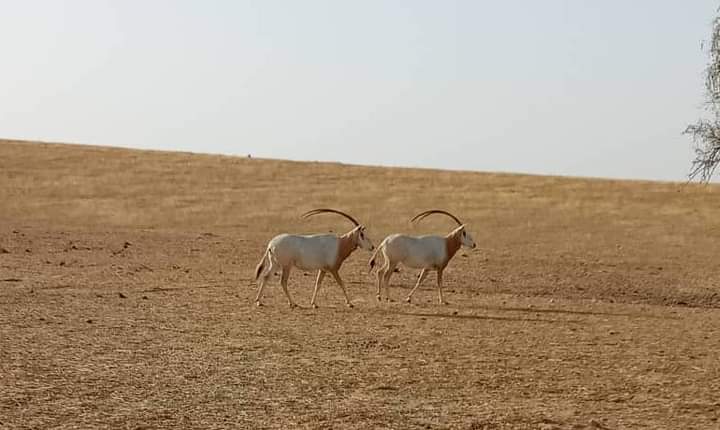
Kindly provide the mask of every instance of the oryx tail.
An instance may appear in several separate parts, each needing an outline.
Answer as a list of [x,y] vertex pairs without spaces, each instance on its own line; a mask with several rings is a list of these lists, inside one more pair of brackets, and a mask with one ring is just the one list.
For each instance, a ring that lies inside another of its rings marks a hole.
[[262,273],[268,262],[268,259],[271,252],[269,247],[268,247],[263,255],[262,259],[260,261],[256,267],[255,272],[255,280],[257,281],[261,273]]

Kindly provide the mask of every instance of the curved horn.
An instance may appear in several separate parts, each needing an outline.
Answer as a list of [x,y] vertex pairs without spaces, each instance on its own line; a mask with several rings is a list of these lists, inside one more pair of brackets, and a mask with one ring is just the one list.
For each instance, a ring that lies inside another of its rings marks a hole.
[[451,218],[460,226],[463,224],[457,217],[448,212],[443,210],[434,209],[432,210],[428,210],[420,213],[411,219],[411,222],[419,221],[432,214],[436,213],[445,215]]
[[317,208],[319,209],[314,209],[307,212],[300,216],[303,218],[308,218],[308,217],[322,213],[334,213],[343,216],[352,222],[355,226],[359,226],[360,224],[356,219],[345,213],[341,211],[333,209],[327,208]]

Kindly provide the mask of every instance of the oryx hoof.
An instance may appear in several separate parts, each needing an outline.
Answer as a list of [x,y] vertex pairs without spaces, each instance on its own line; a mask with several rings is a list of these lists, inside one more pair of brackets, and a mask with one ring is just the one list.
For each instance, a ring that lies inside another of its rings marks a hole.
[[314,309],[317,309],[318,307],[318,305],[314,303],[311,303],[311,307]]
[[405,298],[405,302],[407,303],[411,303],[411,296],[410,298],[409,296]]
[[289,302],[289,306],[292,310],[293,309],[297,307],[297,304],[293,303],[292,301],[290,304]]
[[258,307],[262,307],[263,305],[259,300],[255,302],[255,305]]
[[382,297],[380,295],[376,295],[376,299],[377,297],[378,302],[382,302]]
[[347,301],[346,305],[348,308],[352,308],[355,306],[352,303],[348,302]]

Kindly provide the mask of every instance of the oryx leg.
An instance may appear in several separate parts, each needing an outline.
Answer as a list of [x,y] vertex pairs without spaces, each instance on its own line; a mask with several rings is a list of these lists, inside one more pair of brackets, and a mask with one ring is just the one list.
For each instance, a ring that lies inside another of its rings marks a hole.
[[386,274],[387,263],[384,263],[384,265],[378,269],[377,274],[376,272],[377,282],[377,291],[376,296],[378,301],[381,301],[381,294],[382,280],[384,277],[385,272]]
[[317,276],[315,285],[314,290],[311,301],[311,305],[313,308],[317,308],[316,301],[316,297],[319,290],[320,285],[325,275],[325,273],[323,270],[319,270]]
[[388,271],[390,266],[390,261],[386,254],[384,248],[382,253],[383,257],[383,262],[382,266],[378,268],[378,270],[376,274],[377,278],[377,291],[376,296],[378,301],[382,301],[382,296],[381,292],[383,281],[385,275]]
[[289,306],[292,308],[296,306],[296,305],[292,300],[289,294],[287,286],[288,279],[291,271],[290,267],[283,267],[282,273],[281,276],[281,285],[286,296],[288,300]]
[[383,279],[384,286],[385,288],[385,292],[387,300],[390,301],[389,291],[390,279],[392,276],[397,266],[397,263],[393,264],[394,263],[388,263],[386,271],[384,274]]
[[411,291],[406,298],[406,302],[410,303],[411,302],[411,298],[412,296],[423,281],[427,275],[428,271],[427,269],[422,269],[422,270],[414,287]]
[[332,271],[329,273],[331,273],[335,280],[342,290],[345,298],[346,305],[349,307],[353,307],[353,306],[349,299],[344,283],[340,277],[338,272],[336,271]]
[[439,303],[444,305],[448,304],[448,303],[444,301],[442,291],[442,276],[443,272],[442,269],[441,269],[437,271],[437,282],[439,298]]
[[259,286],[255,301],[256,306],[262,306],[261,300],[265,284],[267,280],[267,276],[262,274],[259,280]]

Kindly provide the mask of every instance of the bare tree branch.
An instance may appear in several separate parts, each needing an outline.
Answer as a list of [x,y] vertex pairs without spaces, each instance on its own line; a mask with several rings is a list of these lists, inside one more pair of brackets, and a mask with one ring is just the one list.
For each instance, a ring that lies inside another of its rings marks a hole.
[[684,133],[691,135],[695,145],[694,149],[695,157],[693,161],[692,168],[688,176],[690,180],[699,179],[703,182],[708,182],[712,177],[720,162],[720,124],[716,117],[716,121],[700,120],[696,124],[688,126]]
[[720,164],[720,16],[713,19],[710,43],[702,43],[702,47],[708,49],[709,61],[705,71],[706,109],[712,116],[713,120],[701,119],[695,124],[688,125],[683,134],[691,135],[694,145],[695,158],[692,163],[692,167],[688,176],[690,180],[699,179],[703,182],[709,182]]

